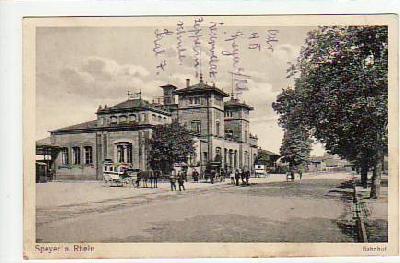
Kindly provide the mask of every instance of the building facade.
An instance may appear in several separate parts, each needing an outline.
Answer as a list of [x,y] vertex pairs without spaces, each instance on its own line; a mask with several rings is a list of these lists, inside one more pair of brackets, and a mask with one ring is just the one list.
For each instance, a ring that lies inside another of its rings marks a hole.
[[209,161],[219,161],[225,169],[253,169],[258,150],[257,143],[257,137],[252,135],[249,130],[249,115],[252,107],[232,96],[225,101],[229,95],[214,85],[209,85],[200,78],[200,82],[193,85],[187,80],[186,87],[181,89],[171,84],[161,86],[164,95],[151,103],[141,98],[131,98],[112,107],[99,106],[96,113],[97,119],[52,131],[50,136],[51,144],[59,147],[60,151],[54,161],[53,169],[57,179],[102,179],[102,167],[105,160],[117,163],[129,163],[135,168],[144,170],[149,169],[148,160],[149,145],[146,144],[147,139],[151,138],[153,128],[157,125],[170,123],[175,120],[192,132],[195,137],[195,144],[196,154],[187,159],[190,166],[199,166],[201,172]]

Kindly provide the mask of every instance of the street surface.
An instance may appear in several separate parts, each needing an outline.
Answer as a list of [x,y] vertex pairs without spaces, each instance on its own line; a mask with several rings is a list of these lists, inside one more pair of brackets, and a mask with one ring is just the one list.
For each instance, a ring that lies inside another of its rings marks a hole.
[[331,173],[327,174],[306,174],[301,181],[297,179],[293,182],[285,182],[285,175],[272,175],[268,178],[250,178],[251,186],[235,186],[230,184],[229,180],[212,185],[208,183],[186,183],[187,191],[170,192],[169,183],[161,183],[159,189],[143,188],[139,189],[128,187],[104,187],[101,182],[56,182],[44,184],[37,184],[37,242],[44,242],[354,242],[353,237],[341,229],[338,222],[348,211],[348,207],[337,187],[349,177],[349,173]]

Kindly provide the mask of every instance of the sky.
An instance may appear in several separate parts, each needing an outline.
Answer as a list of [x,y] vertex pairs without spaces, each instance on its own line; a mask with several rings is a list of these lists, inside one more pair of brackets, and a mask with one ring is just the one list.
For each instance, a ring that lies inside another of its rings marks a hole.
[[[49,136],[49,131],[59,128],[95,119],[95,113],[99,105],[111,106],[127,99],[127,91],[141,91],[144,98],[149,100],[162,94],[162,90],[159,86],[169,83],[181,88],[185,87],[185,79],[190,78],[192,83],[197,83],[196,72],[202,72],[204,81],[209,83],[214,82],[216,86],[229,93],[232,89],[232,72],[240,68],[242,73],[249,76],[245,90],[241,91],[239,98],[256,109],[250,113],[250,131],[258,136],[260,147],[278,153],[284,131],[277,124],[278,117],[271,106],[277,95],[294,81],[285,77],[288,63],[296,60],[307,33],[313,27],[225,26],[217,23],[215,50],[211,50],[209,27],[211,23],[205,19],[201,24],[198,41],[200,56],[193,49],[196,38],[192,37],[195,33],[186,31],[194,29],[193,24],[184,23],[180,47],[186,50],[178,51],[178,41],[175,27],[150,26],[114,27],[39,27],[36,31],[36,140]],[[242,32],[235,40],[237,47],[235,66],[232,54],[233,50],[231,36],[237,32]],[[218,61],[213,64],[216,74],[214,78],[210,78],[210,58],[213,53]],[[313,148],[312,154],[319,155],[324,153],[323,147],[317,143]],[[160,34],[166,29],[173,33],[164,35],[156,42],[155,32],[158,28]],[[166,63],[163,71],[156,68],[164,59]],[[157,50],[162,52],[157,55],[154,51],[155,43],[159,45]],[[250,49],[251,43],[254,48],[260,43],[260,48]],[[195,68],[196,59],[201,63]],[[179,54],[183,55],[182,60],[177,59]],[[248,39],[257,34],[258,38]],[[268,37],[273,40],[267,43]]]

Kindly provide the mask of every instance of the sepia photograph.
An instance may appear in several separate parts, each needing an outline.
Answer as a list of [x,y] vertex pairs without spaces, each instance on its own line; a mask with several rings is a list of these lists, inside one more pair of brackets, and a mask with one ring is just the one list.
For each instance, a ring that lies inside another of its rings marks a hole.
[[[30,156],[25,159],[24,184],[25,253],[31,258],[119,257],[152,257],[156,255],[209,256],[240,257],[240,245],[246,246],[242,256],[392,255],[398,253],[398,103],[397,70],[397,22],[393,16],[198,16],[103,18],[24,18],[24,27],[24,112],[25,146]],[[170,251],[175,243],[191,245],[190,251],[149,252],[158,245]],[[108,255],[106,246],[122,248]],[[140,252],[128,252],[128,247],[145,248]],[[215,243],[214,250],[203,250]],[[317,253],[311,245],[321,246]]]

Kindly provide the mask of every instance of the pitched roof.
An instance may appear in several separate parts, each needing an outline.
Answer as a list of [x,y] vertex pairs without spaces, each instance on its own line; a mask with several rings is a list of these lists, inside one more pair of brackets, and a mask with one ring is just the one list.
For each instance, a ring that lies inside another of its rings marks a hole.
[[103,113],[118,112],[122,112],[126,110],[133,109],[141,109],[143,108],[148,109],[164,114],[169,115],[167,114],[171,114],[163,108],[157,106],[147,101],[140,98],[135,98],[137,99],[129,99],[120,103],[117,104],[111,107],[103,108],[99,108],[96,113]]
[[236,107],[240,107],[247,108],[249,110],[254,110],[254,108],[248,105],[244,102],[240,102],[239,99],[235,98],[232,98],[228,101],[224,102],[224,107],[227,108],[232,107],[230,108]]
[[55,132],[68,131],[73,130],[88,129],[97,127],[97,120],[93,120],[91,121],[85,122],[70,126],[66,127],[51,131],[51,132]]
[[176,90],[175,93],[178,94],[197,93],[201,92],[202,93],[206,91],[209,92],[214,92],[219,94],[225,97],[227,97],[230,95],[228,94],[222,90],[216,87],[215,88],[215,84],[212,86],[205,83],[201,80],[200,81],[200,82],[196,84],[189,86],[185,88]]
[[115,105],[109,108],[105,108],[108,109],[123,109],[130,108],[145,107],[149,107],[150,105],[151,104],[147,101],[140,99],[129,99],[125,101]]
[[47,137],[36,141],[36,145],[50,145],[52,144],[51,142],[51,138],[49,137]]

